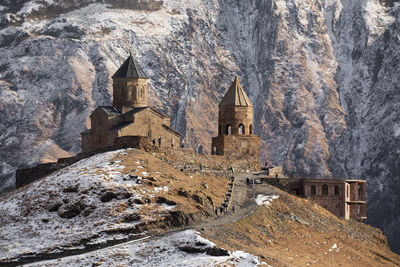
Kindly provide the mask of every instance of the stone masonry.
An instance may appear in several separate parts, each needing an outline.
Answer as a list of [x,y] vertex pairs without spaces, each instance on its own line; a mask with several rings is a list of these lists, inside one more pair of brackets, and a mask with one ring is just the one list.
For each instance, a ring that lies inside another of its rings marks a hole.
[[113,106],[98,106],[90,116],[91,122],[91,129],[81,133],[82,152],[87,152],[96,151],[108,147],[114,147],[118,139],[120,144],[122,140],[128,141],[129,139],[121,139],[122,137],[135,136],[146,137],[155,145],[161,147],[179,146],[180,140],[180,134],[174,130],[170,128],[170,119],[167,115],[160,111],[148,106],[148,77],[131,55],[130,55],[113,76]]
[[240,84],[237,76],[219,105],[218,122],[218,136],[212,138],[212,146],[211,150],[213,154],[219,155],[223,155],[230,160],[240,160],[245,159],[251,162],[260,162],[260,138],[254,134],[253,121],[253,106],[250,100]]
[[349,180],[327,179],[291,179],[269,178],[264,178],[261,180],[288,192],[314,201],[338,217],[346,220],[351,219],[360,220],[364,220],[367,218],[366,211],[366,180]]

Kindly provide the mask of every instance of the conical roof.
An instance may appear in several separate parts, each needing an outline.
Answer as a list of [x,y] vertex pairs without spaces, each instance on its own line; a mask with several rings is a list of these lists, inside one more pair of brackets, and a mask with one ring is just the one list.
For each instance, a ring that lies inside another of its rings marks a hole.
[[132,55],[130,55],[112,77],[113,79],[116,78],[141,78],[148,79],[147,75],[144,72],[137,62],[133,59]]
[[250,100],[244,90],[240,84],[238,77],[236,76],[234,81],[230,87],[222,100],[219,105],[220,106],[237,106],[252,107],[252,104]]

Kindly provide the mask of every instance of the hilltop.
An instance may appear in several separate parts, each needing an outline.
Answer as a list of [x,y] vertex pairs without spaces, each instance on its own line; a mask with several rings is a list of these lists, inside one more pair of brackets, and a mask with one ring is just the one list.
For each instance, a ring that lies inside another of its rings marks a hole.
[[[269,185],[264,184],[249,188],[243,180],[252,173],[238,167],[242,174],[236,174],[233,185],[230,179],[229,164],[221,157],[195,154],[191,151],[170,149],[148,152],[136,149],[124,149],[99,154],[83,160],[6,195],[0,199],[0,211],[3,215],[0,219],[0,263],[12,266],[18,262],[37,262],[34,266],[49,266],[78,264],[84,266],[90,263],[100,266],[123,264],[144,264],[161,266],[170,265],[177,266],[183,263],[195,266],[206,264],[242,264],[268,266],[302,266],[306,265],[323,266],[333,261],[344,266],[351,266],[360,263],[364,266],[397,266],[400,262],[400,256],[390,251],[385,237],[381,231],[359,222],[340,220],[321,207],[307,200],[297,198]],[[231,187],[236,211],[217,217],[215,211],[226,199]]]
[[283,166],[286,173],[317,177],[364,178],[368,180],[368,223],[385,231],[393,248],[400,252],[399,205],[398,189],[400,184],[399,146],[400,134],[399,56],[400,50],[399,28],[400,8],[398,0],[309,1],[299,0],[263,0],[251,2],[223,0],[216,1],[150,0],[87,0],[81,1],[41,0],[5,0],[0,3],[0,145],[0,192],[13,190],[15,183],[14,174],[16,169],[75,154],[80,151],[79,133],[88,129],[88,115],[98,106],[112,103],[111,76],[126,57],[131,46],[136,58],[153,82],[149,87],[152,105],[162,110],[171,117],[171,125],[185,136],[186,143],[195,149],[210,151],[211,137],[216,135],[217,106],[232,77],[238,75],[255,108],[254,117],[255,133],[260,136],[262,157],[273,165]]

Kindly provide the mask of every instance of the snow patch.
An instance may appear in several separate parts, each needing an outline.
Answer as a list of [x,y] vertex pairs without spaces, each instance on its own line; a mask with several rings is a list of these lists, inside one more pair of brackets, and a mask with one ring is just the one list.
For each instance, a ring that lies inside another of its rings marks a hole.
[[393,127],[394,129],[394,137],[396,138],[400,136],[400,124],[396,123],[395,123]]
[[272,202],[274,199],[278,199],[280,197],[277,195],[264,195],[260,194],[256,196],[255,203],[256,201],[257,205],[261,205],[270,206]]
[[[204,250],[215,247],[214,243],[200,236],[199,233],[193,230],[187,230],[181,232],[159,238],[134,241],[104,249],[76,256],[72,256],[60,259],[36,263],[27,266],[90,266],[97,263],[102,266],[156,266],[160,267],[169,266],[232,266],[257,266],[261,264],[265,266],[271,266],[264,262],[260,262],[258,257],[242,251],[236,251],[232,252],[227,256],[213,256],[207,255]],[[191,248],[198,249],[200,253],[186,253],[184,248]]]
[[381,35],[385,32],[389,25],[395,22],[396,18],[388,14],[388,8],[384,6],[377,0],[371,0],[366,2],[365,15],[366,22],[369,29],[371,33],[368,38],[368,43],[369,45]]
[[169,187],[168,186],[164,186],[162,187],[156,187],[154,188],[154,192],[156,193],[163,192],[161,191],[167,192],[169,191]]

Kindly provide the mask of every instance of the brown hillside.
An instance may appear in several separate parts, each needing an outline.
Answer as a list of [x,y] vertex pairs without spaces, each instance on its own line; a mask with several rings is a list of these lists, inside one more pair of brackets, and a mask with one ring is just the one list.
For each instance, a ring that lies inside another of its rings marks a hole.
[[214,226],[202,227],[201,232],[204,237],[229,250],[241,250],[259,256],[260,260],[274,266],[400,266],[400,256],[390,251],[386,238],[381,231],[366,224],[354,221],[346,221],[339,219],[320,206],[309,201],[295,197],[279,190],[275,189],[279,193],[280,197],[274,200],[270,206],[259,205],[250,215],[235,222]]
[[[216,219],[214,209],[222,204],[226,198],[232,172],[228,170],[232,165],[221,157],[195,154],[188,150],[167,149],[148,152],[136,149],[129,149],[100,154],[81,161],[0,198],[0,241],[0,265],[9,266],[78,254],[134,239],[145,234],[154,238],[162,237],[166,230],[180,231],[186,228],[196,228],[203,237],[212,241],[219,247],[232,251],[241,250],[259,257],[260,261],[275,266],[400,266],[400,256],[390,251],[385,237],[381,231],[363,223],[339,219],[323,208],[307,200],[295,197],[269,185],[259,183],[253,187],[246,185],[245,178],[252,175],[243,163],[236,164],[236,169],[243,172],[235,175],[232,197],[236,210]],[[256,201],[259,195],[268,196],[278,196],[268,205],[257,206]]]

